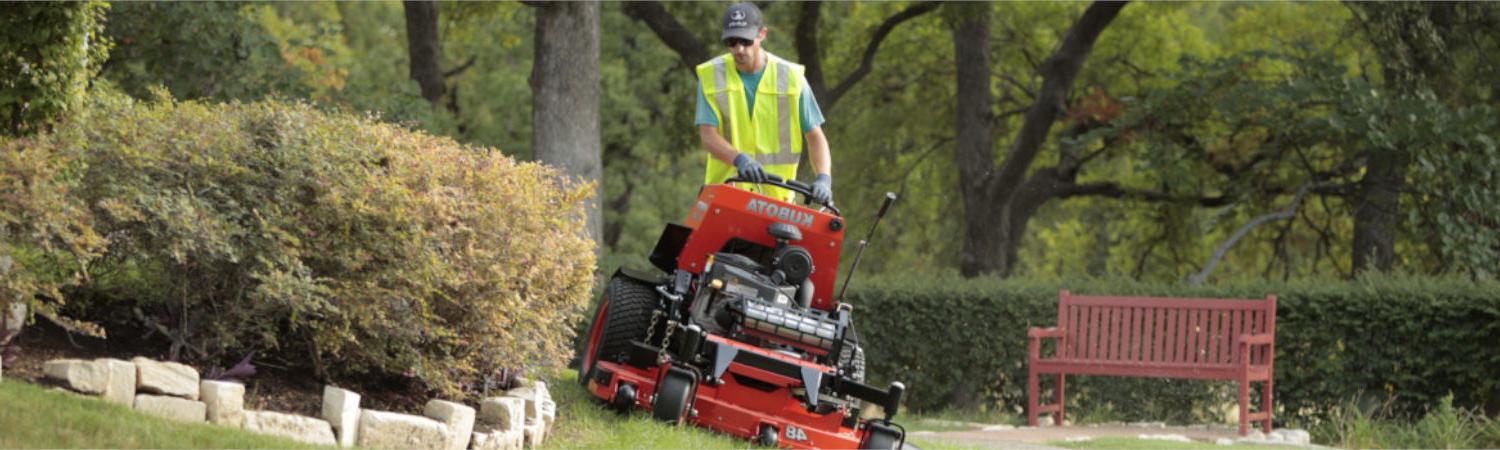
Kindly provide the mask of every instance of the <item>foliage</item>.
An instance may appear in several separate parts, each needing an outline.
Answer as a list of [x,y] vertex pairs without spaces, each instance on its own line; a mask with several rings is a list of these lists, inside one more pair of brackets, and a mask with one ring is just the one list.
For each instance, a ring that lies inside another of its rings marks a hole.
[[74,112],[81,106],[86,88],[109,51],[109,41],[103,37],[104,13],[110,6],[102,1],[82,1],[57,4],[43,3],[19,3],[7,5],[0,13],[0,72],[6,75],[0,78],[0,126],[8,136],[29,135]]
[[[1197,287],[1104,280],[1064,282],[961,280],[956,277],[907,277],[867,278],[849,291],[860,333],[866,343],[872,380],[903,380],[908,386],[907,406],[918,411],[935,409],[969,396],[980,399],[978,407],[1018,410],[1025,402],[1027,328],[1056,325],[1056,294],[1062,286],[1078,294],[1141,295],[1213,298],[1261,298],[1268,294],[1278,295],[1275,398],[1279,421],[1325,417],[1339,404],[1362,393],[1398,396],[1392,410],[1402,413],[1418,411],[1451,392],[1460,407],[1492,405],[1500,395],[1500,382],[1491,375],[1500,371],[1500,354],[1491,343],[1500,341],[1500,286],[1487,282],[1395,276],[1334,283],[1308,280],[1288,283],[1250,282],[1211,287]],[[1118,418],[1196,421],[1220,419],[1220,407],[1233,399],[1231,383],[1106,377],[1071,377],[1068,386],[1071,413],[1087,415],[1102,407]]]
[[1453,396],[1444,397],[1417,420],[1392,414],[1389,403],[1372,407],[1366,406],[1356,401],[1346,402],[1326,421],[1311,428],[1315,441],[1346,448],[1494,448],[1500,445],[1500,422],[1474,409],[1458,408],[1452,405]]
[[[78,173],[72,195],[56,199],[89,208],[50,227],[91,230],[109,239],[106,252],[78,264],[89,282],[73,292],[78,316],[104,321],[138,317],[148,325],[168,327],[176,349],[197,360],[237,359],[249,351],[312,369],[321,377],[348,380],[360,375],[410,377],[447,395],[483,390],[500,368],[556,369],[567,362],[571,332],[566,325],[582,314],[594,262],[588,238],[576,231],[580,205],[591,188],[560,182],[554,170],[534,163],[518,163],[492,149],[467,146],[358,117],[320,113],[307,104],[270,101],[216,105],[174,100],[160,92],[160,99],[143,103],[117,94],[96,96],[85,119],[53,135],[13,144],[6,156],[55,154]],[[46,242],[9,234],[6,244],[19,249],[42,248]],[[43,267],[21,267],[34,273],[55,273]],[[25,171],[7,166],[0,173]]]
[[206,424],[189,424],[139,413],[123,406],[77,395],[49,390],[44,387],[7,380],[0,383],[0,404],[6,405],[0,412],[0,448],[225,448],[238,449],[261,448],[284,449],[318,448],[298,441]]

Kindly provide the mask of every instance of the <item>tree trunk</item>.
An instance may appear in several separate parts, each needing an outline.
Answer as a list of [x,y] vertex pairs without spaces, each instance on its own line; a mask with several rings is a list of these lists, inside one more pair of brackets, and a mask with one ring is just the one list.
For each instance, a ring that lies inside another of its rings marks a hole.
[[[1027,223],[1040,207],[1073,187],[1072,178],[1076,168],[1038,170],[1028,179],[1026,175],[1050,134],[1053,124],[1066,110],[1066,101],[1074,80],[1098,37],[1125,5],[1120,2],[1096,2],[1091,4],[1066,32],[1060,45],[1037,69],[1043,78],[1042,86],[1003,162],[996,168],[993,139],[991,135],[992,107],[988,50],[988,5],[951,5],[973,10],[954,15],[960,18],[953,31],[957,77],[957,156],[965,214],[964,242],[960,264],[961,273],[967,278],[990,274],[1006,277],[1014,272]],[[1072,195],[1124,195],[1118,187],[1097,192],[1080,192]]]
[[423,96],[435,108],[440,105],[440,100],[446,92],[443,73],[440,65],[442,57],[438,24],[437,5],[435,1],[419,0],[409,0],[403,2],[405,13],[411,78],[418,82]]
[[990,12],[989,4],[954,4],[949,7],[962,9],[960,22],[955,23],[952,31],[956,65],[956,159],[964,209],[965,233],[961,253],[960,270],[966,278],[1002,270],[1006,264],[1003,257],[1005,236],[1000,225],[1006,205],[992,196],[991,182],[994,171],[992,125],[989,117],[992,104],[990,88],[991,69],[988,56]]
[[[1374,45],[1388,89],[1403,95],[1414,95],[1422,88],[1433,89],[1441,98],[1453,94],[1446,80],[1452,64],[1446,48],[1452,37],[1453,4],[1433,3],[1359,3],[1360,10],[1365,13],[1362,22]],[[1372,150],[1367,153],[1366,171],[1358,186],[1351,259],[1354,273],[1370,271],[1386,272],[1393,269],[1395,236],[1400,226],[1400,196],[1405,187],[1405,177],[1412,158],[1410,149],[1395,150]]]
[[[557,168],[576,181],[595,183],[595,190],[599,189],[601,169],[601,142],[598,112],[600,92],[599,49],[600,5],[594,2],[561,2],[536,5],[535,53],[530,83],[533,93],[533,149],[536,160]],[[587,202],[586,218],[589,236],[597,243],[602,237],[602,220],[596,195]]]

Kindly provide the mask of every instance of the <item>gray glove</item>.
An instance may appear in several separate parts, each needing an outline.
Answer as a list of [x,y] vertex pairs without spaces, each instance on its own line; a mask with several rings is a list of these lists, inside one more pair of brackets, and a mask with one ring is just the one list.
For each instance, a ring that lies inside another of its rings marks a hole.
[[831,202],[832,195],[831,188],[831,176],[828,174],[818,174],[815,180],[812,184],[814,198],[818,203],[827,204]]
[[734,165],[738,172],[738,177],[755,182],[764,182],[767,178],[766,174],[761,164],[742,152],[741,154],[737,155],[734,161]]

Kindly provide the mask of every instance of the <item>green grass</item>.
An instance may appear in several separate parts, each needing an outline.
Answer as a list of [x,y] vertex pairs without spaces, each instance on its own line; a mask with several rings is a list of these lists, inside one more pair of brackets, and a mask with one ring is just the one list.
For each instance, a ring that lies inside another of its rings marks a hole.
[[[585,391],[577,382],[576,371],[569,370],[549,383],[549,390],[558,406],[557,422],[543,447],[577,449],[679,448],[706,449],[738,449],[761,448],[751,442],[697,427],[673,427],[655,421],[643,410],[634,410],[627,414],[622,414],[608,408]],[[949,444],[911,439],[912,443],[925,450],[963,449]]]
[[1500,420],[1488,417],[1478,411],[1454,407],[1451,395],[1445,397],[1422,417],[1414,421],[1400,419],[1391,414],[1389,402],[1368,412],[1355,401],[1346,402],[1329,420],[1312,427],[1311,431],[1315,442],[1326,442],[1333,446],[1348,448],[1500,448]]
[[141,414],[124,407],[97,399],[53,391],[34,385],[12,381],[0,381],[0,444],[0,448],[319,448],[290,440],[206,424],[189,424]]

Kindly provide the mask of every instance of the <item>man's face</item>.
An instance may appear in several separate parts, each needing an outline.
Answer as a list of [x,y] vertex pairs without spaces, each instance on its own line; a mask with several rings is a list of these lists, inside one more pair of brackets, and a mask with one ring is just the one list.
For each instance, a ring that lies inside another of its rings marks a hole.
[[735,61],[737,69],[746,72],[750,72],[755,69],[761,58],[762,49],[761,44],[767,33],[767,29],[761,28],[758,33],[756,38],[752,40],[748,40],[737,38],[732,38],[726,39],[724,43],[728,48]]

